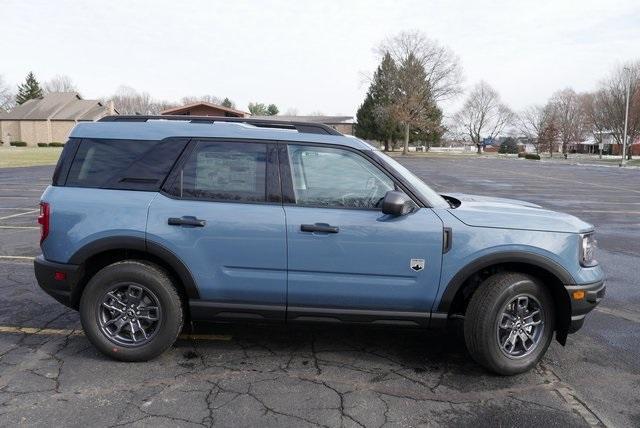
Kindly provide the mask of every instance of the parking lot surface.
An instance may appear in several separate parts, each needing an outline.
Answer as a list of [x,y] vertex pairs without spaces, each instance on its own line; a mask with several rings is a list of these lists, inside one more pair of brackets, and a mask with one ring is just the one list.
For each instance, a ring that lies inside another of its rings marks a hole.
[[151,363],[117,363],[99,354],[82,334],[77,313],[63,307],[36,287],[31,258],[38,254],[37,199],[50,181],[53,167],[0,169],[0,425],[57,426],[364,426],[471,425],[534,426],[640,426],[640,171],[607,167],[564,165],[549,162],[441,157],[398,159],[440,192],[452,191],[521,199],[576,215],[596,225],[600,259],[608,278],[607,297],[578,334],[571,335],[565,348],[554,342],[539,367],[527,374],[503,378],[489,374],[472,362],[456,329],[440,332],[342,327],[309,327],[198,325],[192,335],[182,336],[173,348]]

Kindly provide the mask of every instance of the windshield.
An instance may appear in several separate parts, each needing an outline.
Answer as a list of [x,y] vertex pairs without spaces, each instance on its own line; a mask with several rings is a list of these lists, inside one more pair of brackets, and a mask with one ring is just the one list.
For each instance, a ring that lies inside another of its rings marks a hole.
[[417,191],[434,207],[446,208],[450,207],[449,203],[414,174],[401,164],[389,156],[377,150],[373,150],[372,153],[384,163],[396,171]]

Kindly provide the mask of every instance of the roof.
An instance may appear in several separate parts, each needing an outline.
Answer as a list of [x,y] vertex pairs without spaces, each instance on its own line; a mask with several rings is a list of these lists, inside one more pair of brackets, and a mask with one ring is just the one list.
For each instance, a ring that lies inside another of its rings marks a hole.
[[331,125],[342,124],[353,124],[353,116],[328,116],[322,115],[298,116],[278,115],[276,116],[251,116],[252,118],[265,119],[274,119],[286,121],[297,122],[303,122],[322,123]]
[[209,122],[195,120],[192,124],[193,117],[185,116],[184,120],[155,118],[151,118],[145,121],[113,121],[83,122],[75,126],[70,135],[73,138],[98,138],[144,140],[159,140],[171,137],[192,137],[215,138],[244,139],[259,139],[275,141],[310,142],[341,145],[363,150],[372,150],[371,146],[357,138],[349,136],[300,132],[294,129],[255,126],[241,121],[215,121],[209,116]]
[[227,112],[237,114],[244,116],[250,115],[250,113],[216,104],[207,102],[197,102],[178,107],[172,108],[165,110],[160,113],[162,115],[170,115],[179,114],[183,112],[195,108],[193,107],[202,106],[218,109]]
[[70,92],[56,92],[46,94],[42,97],[29,100],[7,112],[0,112],[0,120],[63,120],[68,121],[95,120],[109,114],[109,108],[96,100],[84,100],[78,93]]

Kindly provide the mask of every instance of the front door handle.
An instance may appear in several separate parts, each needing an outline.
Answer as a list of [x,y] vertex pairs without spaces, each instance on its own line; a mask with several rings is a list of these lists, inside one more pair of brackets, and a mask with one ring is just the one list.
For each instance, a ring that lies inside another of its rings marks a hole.
[[332,233],[338,233],[340,228],[322,223],[317,223],[315,224],[301,224],[301,231],[306,232],[311,232]]
[[168,218],[168,225],[177,226],[205,227],[206,223],[206,220],[197,219],[196,217],[192,216],[184,216],[179,218],[175,217]]

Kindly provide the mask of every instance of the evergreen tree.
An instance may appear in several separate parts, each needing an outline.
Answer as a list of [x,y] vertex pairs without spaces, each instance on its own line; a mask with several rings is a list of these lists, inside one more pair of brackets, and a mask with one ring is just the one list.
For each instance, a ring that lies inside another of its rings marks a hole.
[[235,104],[227,97],[225,97],[221,104],[223,106],[227,108],[235,108]]
[[43,92],[40,86],[33,73],[29,72],[26,78],[25,83],[18,85],[18,92],[16,96],[16,104],[22,104],[28,100],[38,98],[43,96]]
[[278,107],[274,104],[269,104],[266,111],[267,115],[272,116],[278,115],[279,111]]
[[365,100],[358,110],[357,115],[356,135],[361,138],[384,142],[385,148],[388,152],[390,143],[394,143],[400,136],[399,124],[392,119],[390,108],[395,88],[395,79],[397,71],[395,63],[389,54],[387,53],[373,76],[373,80],[368,90]]

